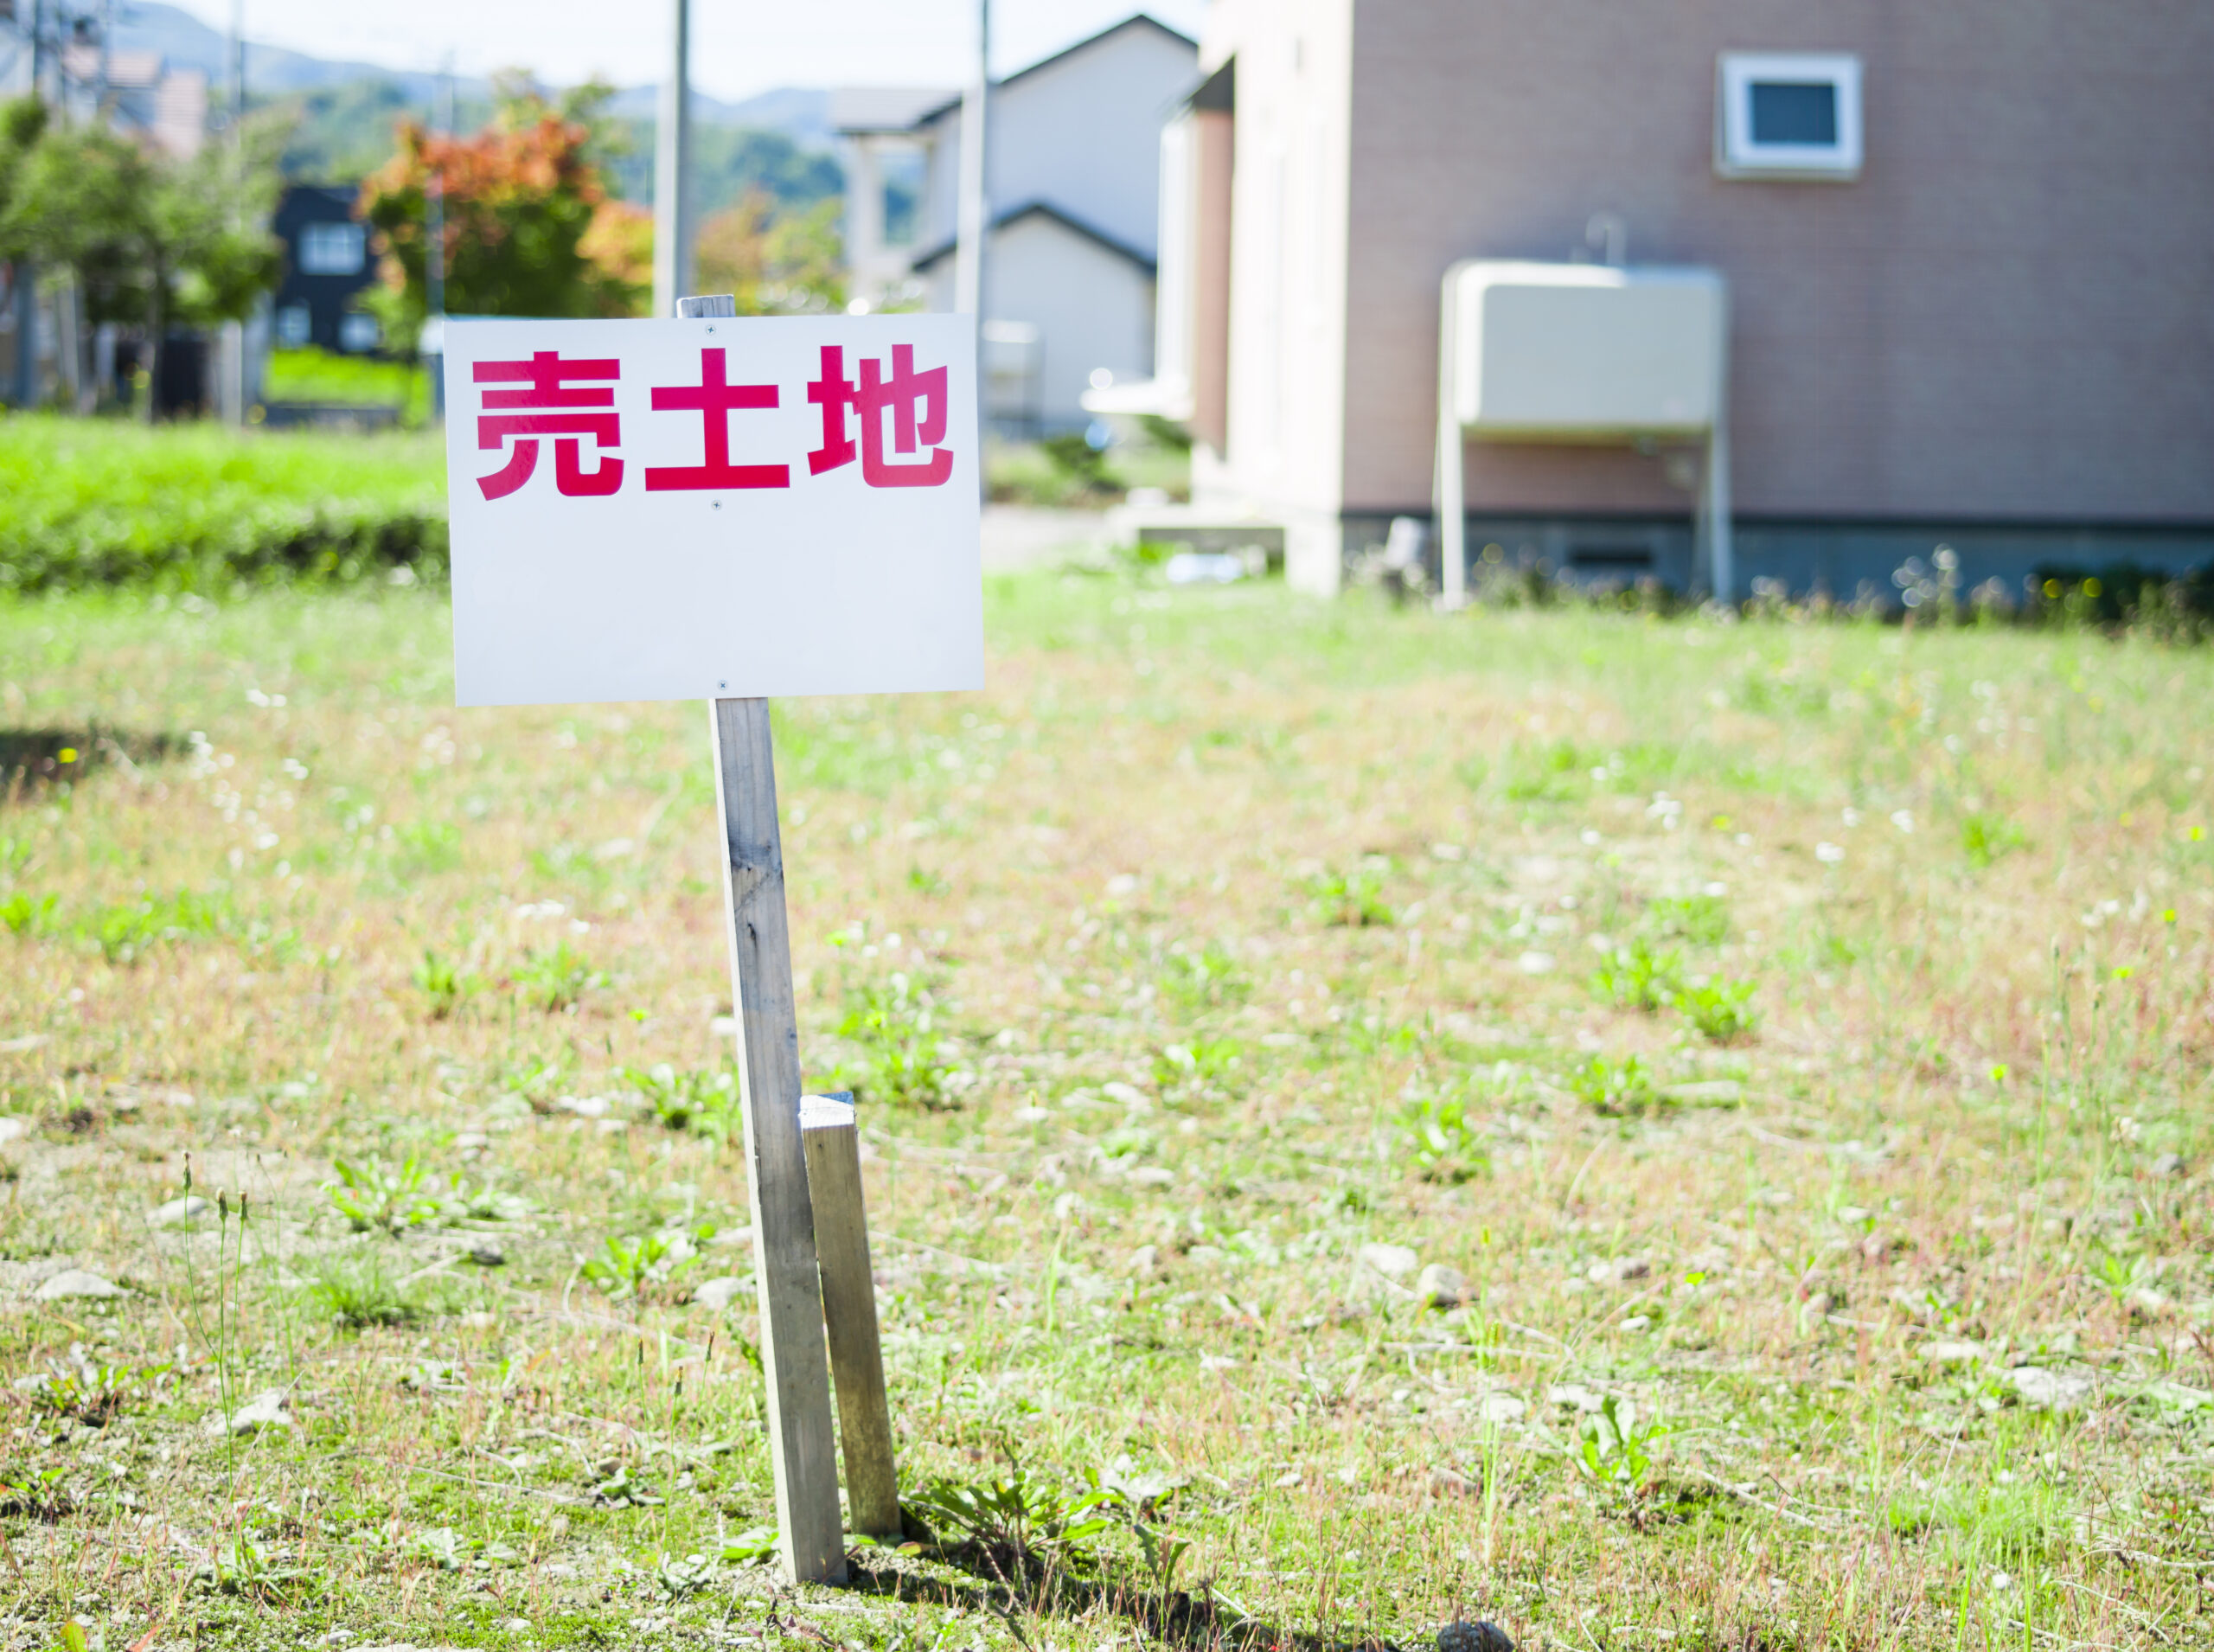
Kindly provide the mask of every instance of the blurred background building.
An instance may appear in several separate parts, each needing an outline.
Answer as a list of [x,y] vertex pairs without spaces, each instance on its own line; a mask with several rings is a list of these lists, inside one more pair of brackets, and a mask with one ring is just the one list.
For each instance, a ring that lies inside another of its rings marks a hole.
[[[990,91],[985,187],[990,224],[985,258],[987,413],[1002,433],[1029,436],[1084,427],[1091,418],[1080,401],[1095,376],[1142,380],[1152,373],[1161,180],[1161,128],[1195,80],[1196,43],[1149,16],[1139,14],[995,83]],[[835,104],[849,157],[847,257],[857,297],[876,304],[904,295],[938,311],[953,309],[962,138],[958,95],[841,93]]]
[[[1142,402],[1188,418],[1199,439],[1193,485],[1202,512],[1281,525],[1294,579],[1321,590],[1397,515],[1429,516],[1435,491],[1442,277],[1460,259],[1584,259],[1712,267],[1728,280],[1739,582],[1764,576],[1847,595],[1942,540],[1957,547],[1968,581],[2051,565],[2130,561],[2175,570],[2214,556],[2214,7],[2123,0],[2089,9],[2048,0],[1974,0],[1905,9],[1865,0],[1660,0],[1633,9],[1588,0],[1215,1],[1199,55],[1206,78],[1169,125],[1160,248],[1161,368]],[[1660,441],[1607,445],[1471,440],[1462,452],[1470,554],[1686,581],[1697,458]]]

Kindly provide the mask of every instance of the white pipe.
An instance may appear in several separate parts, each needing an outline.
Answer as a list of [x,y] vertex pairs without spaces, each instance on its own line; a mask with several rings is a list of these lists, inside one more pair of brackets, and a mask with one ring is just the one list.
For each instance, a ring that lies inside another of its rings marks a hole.
[[979,0],[978,49],[972,79],[963,95],[960,121],[959,180],[955,311],[977,317],[980,325],[983,320],[985,240],[988,234],[987,108],[989,88],[989,0]]
[[1441,307],[1440,360],[1435,490],[1441,563],[1441,607],[1456,611],[1467,604],[1462,436],[1456,406],[1454,378],[1456,354],[1456,291],[1461,266],[1456,264],[1445,274]]
[[688,83],[689,0],[672,0],[671,59],[661,87],[656,138],[654,314],[663,318],[674,315],[676,298],[692,292],[692,230],[688,185],[691,169]]
[[1734,602],[1734,550],[1732,535],[1729,437],[1726,420],[1718,416],[1708,436],[1702,503],[1708,540],[1707,557],[1714,600],[1727,606]]

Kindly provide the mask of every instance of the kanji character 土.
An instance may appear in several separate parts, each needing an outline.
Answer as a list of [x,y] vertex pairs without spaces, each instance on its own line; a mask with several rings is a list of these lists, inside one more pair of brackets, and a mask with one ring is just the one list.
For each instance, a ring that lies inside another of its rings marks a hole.
[[704,463],[695,466],[648,467],[644,473],[646,491],[781,488],[789,487],[789,467],[783,464],[733,464],[730,460],[729,414],[737,410],[777,408],[779,391],[775,384],[729,384],[725,351],[721,347],[701,349],[701,382],[695,386],[656,386],[651,390],[651,405],[656,411],[697,411],[703,418]]

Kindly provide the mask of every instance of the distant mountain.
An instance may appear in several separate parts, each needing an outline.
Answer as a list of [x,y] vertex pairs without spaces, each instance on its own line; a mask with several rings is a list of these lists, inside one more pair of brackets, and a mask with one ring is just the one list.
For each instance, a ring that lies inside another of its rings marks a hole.
[[[335,90],[368,81],[397,89],[399,106],[427,109],[436,95],[438,77],[432,73],[351,61],[336,61],[249,42],[245,58],[249,95],[260,98]],[[208,73],[218,101],[229,77],[228,37],[186,11],[160,0],[135,0],[118,17],[115,42],[121,48],[159,51],[174,65],[200,68]],[[733,102],[694,93],[694,119],[702,124],[778,131],[805,149],[830,145],[829,93],[821,89],[779,88]],[[619,90],[611,103],[611,112],[634,120],[652,121],[657,106],[658,88],[647,86]],[[490,83],[482,78],[456,77],[457,101],[482,104],[490,97]]]
[[[802,146],[828,148],[831,145],[830,93],[824,89],[786,87],[771,90],[736,102],[728,102],[694,92],[693,112],[694,122],[779,131]],[[657,113],[659,88],[649,86],[623,89],[611,101],[611,112],[649,124]]]
[[[136,0],[117,16],[115,41],[120,48],[159,51],[174,65],[206,70],[218,99],[230,76],[227,36],[180,8],[155,0]],[[330,87],[349,81],[372,80],[396,84],[408,101],[427,103],[434,93],[437,77],[432,74],[398,70],[368,63],[333,61],[248,41],[246,52],[246,70],[250,93],[267,96]],[[486,87],[482,80],[463,83],[482,96]]]

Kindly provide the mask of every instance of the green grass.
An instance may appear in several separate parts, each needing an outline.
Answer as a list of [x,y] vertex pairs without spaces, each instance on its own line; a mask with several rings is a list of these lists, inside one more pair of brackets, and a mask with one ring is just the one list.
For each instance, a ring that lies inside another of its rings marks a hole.
[[[0,1610],[26,1646],[54,1646],[73,1616],[111,1647],[379,1645],[914,1649],[1413,1645],[1457,1613],[1500,1620],[1524,1648],[1904,1652],[2214,1644],[2214,1274],[2211,786],[2214,653],[2075,632],[1671,621],[1574,610],[1438,614],[1298,600],[1270,581],[1199,592],[1073,574],[990,584],[989,688],[975,695],[780,703],[777,730],[803,1056],[811,1084],[856,1087],[903,1489],[937,1540],[854,1552],[859,1589],[782,1591],[759,1559],[774,1520],[751,1285],[720,1310],[688,1296],[751,1271],[712,780],[696,705],[454,710],[443,597],[380,585],[182,603],[109,590],[0,603],[0,734],[66,740],[76,759],[0,789],[1,1019],[0,1263],[0,1380],[22,1398],[0,1464]],[[100,1271],[127,1296],[42,1302],[32,1290],[65,1264]],[[280,1420],[229,1437],[210,1428],[281,1392]]]
[[0,419],[0,590],[34,592],[117,584],[227,593],[237,586],[310,578],[347,581],[403,565],[442,576],[446,547],[442,451],[432,438],[304,432],[239,433],[210,423],[148,428],[120,421],[9,415]]
[[311,347],[272,350],[262,388],[268,400],[398,407],[401,423],[411,429],[421,426],[430,416],[429,376],[422,366],[336,353]]

